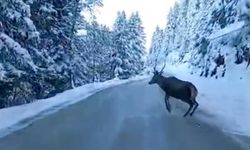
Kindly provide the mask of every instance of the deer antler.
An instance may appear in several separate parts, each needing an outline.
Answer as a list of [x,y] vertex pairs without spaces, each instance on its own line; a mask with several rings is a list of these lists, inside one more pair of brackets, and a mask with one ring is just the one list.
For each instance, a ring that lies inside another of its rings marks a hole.
[[156,71],[157,61],[157,59],[155,59],[155,65],[153,69],[154,69],[154,73]]
[[160,74],[162,74],[164,69],[166,65],[166,61],[165,60],[163,68],[161,69]]

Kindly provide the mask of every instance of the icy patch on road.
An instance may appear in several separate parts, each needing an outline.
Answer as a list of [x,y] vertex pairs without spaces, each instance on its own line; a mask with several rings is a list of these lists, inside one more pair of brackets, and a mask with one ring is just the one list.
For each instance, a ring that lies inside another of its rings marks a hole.
[[142,75],[144,76],[138,76],[127,80],[123,80],[115,79],[104,82],[93,83],[84,85],[80,87],[70,90],[66,91],[55,96],[47,99],[36,101],[32,103],[19,106],[12,107],[3,109],[0,109],[0,121],[1,119],[0,128],[0,137],[2,137],[14,131],[22,128],[25,127],[31,123],[34,119],[41,118],[49,114],[56,112],[61,109],[78,102],[83,100],[99,91],[103,90],[104,89],[122,84],[128,83],[134,81],[142,80],[148,77],[147,75]]

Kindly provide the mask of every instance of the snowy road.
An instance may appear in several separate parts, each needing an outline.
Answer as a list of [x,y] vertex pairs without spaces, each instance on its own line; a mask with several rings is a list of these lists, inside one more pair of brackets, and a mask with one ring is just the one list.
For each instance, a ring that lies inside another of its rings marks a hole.
[[173,112],[170,116],[165,109],[163,101],[163,95],[157,86],[149,86],[146,81],[141,81],[107,89],[96,94],[90,97],[86,100],[71,106],[37,121],[26,128],[0,139],[0,149],[3,150],[168,150],[220,150],[224,149],[231,150],[242,150],[241,146],[230,138],[230,136],[226,135],[218,129],[195,119],[202,112],[198,109],[193,118],[183,118],[182,116],[186,108],[178,110],[173,106]]

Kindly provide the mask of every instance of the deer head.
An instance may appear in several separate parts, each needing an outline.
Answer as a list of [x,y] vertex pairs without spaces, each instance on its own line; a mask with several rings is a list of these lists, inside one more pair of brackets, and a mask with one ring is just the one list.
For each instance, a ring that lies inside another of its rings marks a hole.
[[166,62],[165,62],[163,67],[159,73],[156,69],[156,63],[154,69],[154,70],[153,74],[154,73],[153,77],[152,78],[149,82],[149,84],[151,84],[158,83],[160,78],[162,77],[163,72],[166,65]]

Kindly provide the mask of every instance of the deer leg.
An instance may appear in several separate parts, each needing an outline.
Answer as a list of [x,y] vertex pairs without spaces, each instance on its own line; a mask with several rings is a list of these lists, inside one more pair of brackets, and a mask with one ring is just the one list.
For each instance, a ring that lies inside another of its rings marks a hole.
[[194,108],[190,114],[190,116],[192,116],[197,108],[198,108],[199,105],[197,101],[195,99],[194,101],[195,105]]
[[169,97],[166,93],[165,98],[165,104],[167,109],[170,114],[171,111],[171,106],[169,101]]
[[193,103],[189,103],[190,106],[188,110],[184,115],[183,117],[186,117],[189,112],[190,112],[193,107]]

